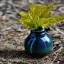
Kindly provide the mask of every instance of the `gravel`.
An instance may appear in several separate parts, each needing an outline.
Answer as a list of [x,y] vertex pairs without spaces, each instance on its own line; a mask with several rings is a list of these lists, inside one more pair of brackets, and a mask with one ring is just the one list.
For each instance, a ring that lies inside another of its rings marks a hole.
[[[29,35],[30,31],[26,29],[22,28],[24,27],[20,25],[17,20],[19,17],[18,12],[22,12],[20,11],[27,12],[29,9],[27,0],[0,0],[0,64],[64,64],[64,23],[61,23],[53,27],[52,27],[50,31],[47,32],[52,36],[54,44],[53,51],[48,55],[42,58],[34,58],[30,56],[24,52],[24,42],[25,38]],[[48,5],[53,3],[57,4],[56,3],[60,5],[57,7],[58,8],[51,11],[56,15],[64,15],[64,0],[29,0],[29,3],[34,4],[42,5],[43,4]]]

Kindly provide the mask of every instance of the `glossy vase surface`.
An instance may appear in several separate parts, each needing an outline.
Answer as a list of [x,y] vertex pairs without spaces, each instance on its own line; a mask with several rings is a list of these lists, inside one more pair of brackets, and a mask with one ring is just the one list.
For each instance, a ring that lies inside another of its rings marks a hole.
[[24,47],[25,45],[25,51],[30,54],[34,56],[43,56],[49,54],[52,50],[53,46],[53,42],[51,36],[50,38],[50,34],[49,36],[46,31],[42,29],[40,30],[33,30],[29,33],[31,34],[25,39]]

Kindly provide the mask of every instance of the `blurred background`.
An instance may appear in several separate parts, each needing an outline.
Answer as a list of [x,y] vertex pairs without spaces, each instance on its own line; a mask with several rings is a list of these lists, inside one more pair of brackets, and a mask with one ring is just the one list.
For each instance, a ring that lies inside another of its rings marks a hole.
[[56,14],[54,15],[59,15],[63,16],[64,14],[64,0],[0,0],[0,64],[64,64],[64,23],[62,22],[59,24],[55,25],[55,26],[50,28],[50,31],[47,32],[52,36],[54,44],[53,50],[51,54],[43,58],[39,59],[33,58],[27,54],[24,53],[24,41],[26,37],[27,37],[30,32],[29,30],[23,28],[23,26],[18,23],[17,19],[21,17],[18,15],[18,12],[24,11],[22,12],[28,12],[29,10],[28,4],[34,5],[32,4],[43,5],[58,4],[58,7],[57,8],[52,10],[52,13]]

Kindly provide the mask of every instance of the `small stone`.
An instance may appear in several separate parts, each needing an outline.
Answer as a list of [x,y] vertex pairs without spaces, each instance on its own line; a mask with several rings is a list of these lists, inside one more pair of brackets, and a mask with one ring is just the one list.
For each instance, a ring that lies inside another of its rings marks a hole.
[[0,60],[0,64],[3,64],[2,60],[1,62]]
[[53,0],[54,3],[61,3],[61,0]]
[[0,12],[0,16],[2,16],[2,14],[4,13]]
[[60,38],[60,34],[54,34],[53,37],[58,38]]
[[45,2],[41,0],[37,0],[39,1],[36,3],[42,4],[46,3]]
[[60,7],[58,10],[62,13],[64,13],[64,7]]
[[59,61],[57,61],[58,64],[61,62]]
[[36,0],[29,0],[29,3],[36,3]]
[[9,62],[7,62],[7,64],[12,64]]
[[12,32],[10,32],[9,34],[8,32],[8,37],[11,37],[9,36],[14,37],[15,37],[16,33]]
[[4,6],[4,3],[0,3],[0,7]]
[[17,31],[21,32],[22,30],[20,26],[17,30]]
[[11,4],[12,4],[12,0],[8,0],[8,3]]
[[13,14],[13,12],[12,12],[8,10],[7,12],[6,10],[6,14]]
[[54,43],[56,45],[61,43],[61,41],[58,41]]
[[4,20],[7,20],[8,19],[7,16],[2,16],[3,21]]
[[7,27],[6,30],[10,30],[11,28],[12,27]]

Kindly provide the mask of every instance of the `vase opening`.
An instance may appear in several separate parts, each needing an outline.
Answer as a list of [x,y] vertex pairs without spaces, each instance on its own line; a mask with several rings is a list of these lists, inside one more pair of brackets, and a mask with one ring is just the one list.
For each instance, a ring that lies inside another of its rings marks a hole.
[[45,29],[44,29],[40,27],[41,28],[39,28],[35,30],[31,30],[31,33],[36,33],[37,34],[46,32],[45,31]]

